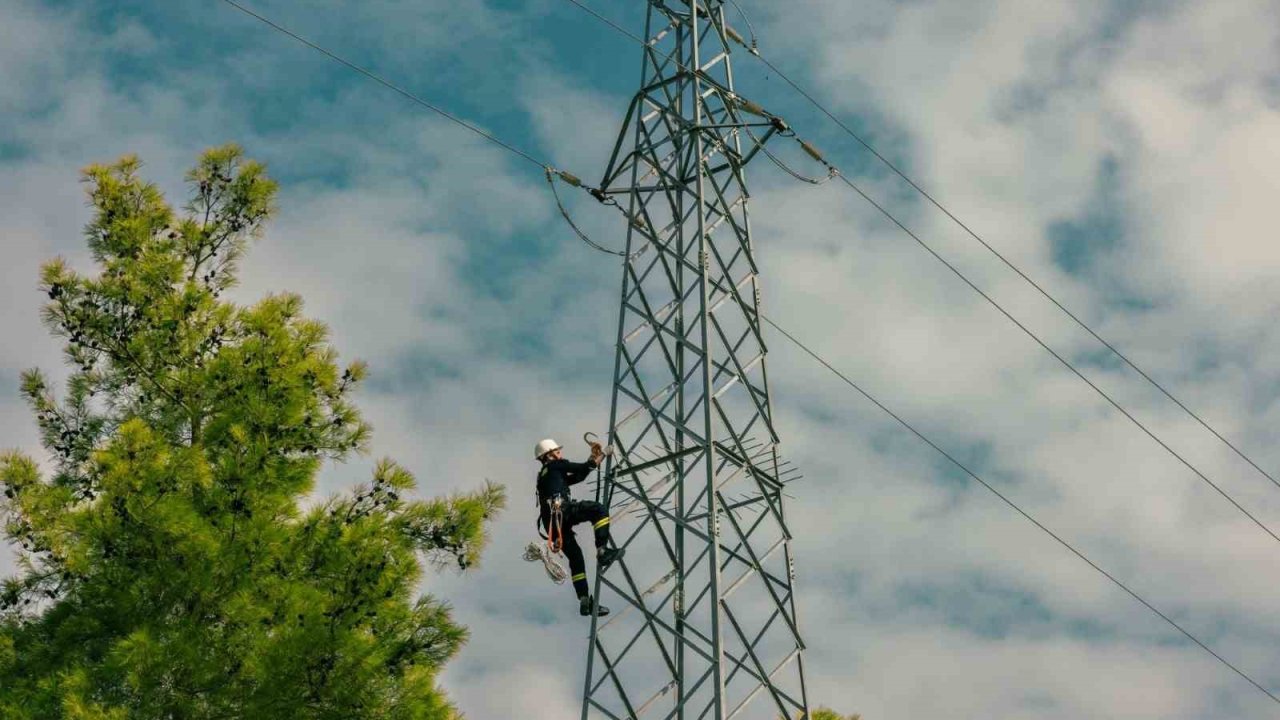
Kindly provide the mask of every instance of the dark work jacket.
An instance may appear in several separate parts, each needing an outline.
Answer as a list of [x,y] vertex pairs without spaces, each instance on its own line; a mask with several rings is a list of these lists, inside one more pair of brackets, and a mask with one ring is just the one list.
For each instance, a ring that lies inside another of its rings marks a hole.
[[590,460],[583,463],[575,463],[563,458],[546,464],[540,470],[537,477],[537,491],[540,513],[544,515],[549,513],[547,502],[556,497],[562,497],[566,502],[570,497],[570,487],[582,482],[597,468],[597,464]]

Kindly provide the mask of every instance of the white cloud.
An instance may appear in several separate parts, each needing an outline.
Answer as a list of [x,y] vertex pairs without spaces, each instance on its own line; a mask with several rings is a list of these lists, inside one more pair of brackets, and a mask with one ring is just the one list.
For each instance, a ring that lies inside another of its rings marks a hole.
[[[272,169],[297,178],[336,164],[344,181],[295,181],[284,187],[282,215],[250,256],[240,297],[294,289],[330,324],[343,357],[369,359],[375,372],[362,403],[376,428],[373,453],[402,459],[429,493],[476,486],[485,476],[509,483],[513,498],[483,567],[466,577],[440,576],[428,582],[472,628],[473,639],[443,680],[471,717],[559,718],[576,713],[586,633],[567,589],[553,587],[517,556],[531,530],[529,444],[547,433],[569,443],[606,423],[617,265],[579,245],[554,214],[540,176],[463,131],[416,114],[361,80],[298,108],[300,118],[396,116],[356,137],[339,123],[303,122],[292,132],[257,133],[216,74],[185,79],[209,90],[195,94],[164,84],[122,95],[94,62],[63,63],[89,29],[25,3],[3,11],[0,58],[19,82],[0,82],[0,110],[56,99],[52,114],[14,127],[33,155],[4,163],[0,192],[6,262],[0,269],[4,336],[0,369],[57,365],[57,348],[36,322],[38,262],[58,252],[78,258],[83,208],[74,172],[83,163],[137,150],[169,191],[201,146],[236,138],[273,156]],[[1267,361],[1280,349],[1271,290],[1278,269],[1268,202],[1279,188],[1276,3],[1263,0],[1159,5],[1158,9],[1111,3],[874,3],[810,0],[802,6],[749,4],[766,52],[845,115],[862,113],[871,134],[955,212],[1271,469],[1280,465],[1273,434],[1280,378]],[[774,339],[771,373],[787,455],[806,468],[792,513],[806,521],[796,540],[812,699],[870,717],[1262,717],[1266,699],[1171,630],[978,487],[963,480],[808,359]],[[930,434],[971,458],[994,484],[1261,681],[1275,664],[1277,546],[849,192],[796,187],[764,165],[752,171],[767,311]],[[467,55],[495,77],[457,101],[482,105],[498,97],[526,114],[536,134],[520,138],[591,181],[611,146],[633,76],[606,91],[583,86],[523,33],[525,18],[476,3],[454,6],[334,8],[355,25],[350,44],[386,39],[378,66],[413,78],[415,57],[391,51],[419,29],[445,80],[476,76],[449,60],[486,43],[513,43],[493,55]],[[1086,336],[892,179],[881,175],[855,179],[1045,338],[1071,356],[1095,350]],[[1090,368],[1087,373],[1273,527],[1280,527],[1280,494],[1128,372]],[[1096,212],[1102,164],[1117,163],[1116,203],[1126,232],[1101,273],[1071,277],[1055,264],[1047,226]],[[620,236],[611,213],[574,197],[574,216],[604,244]],[[848,168],[861,151],[813,121],[796,127]],[[33,444],[24,409],[0,403],[0,444]],[[241,54],[234,77],[270,88],[270,47]],[[766,104],[798,119],[808,112],[774,80],[759,84]],[[155,39],[139,24],[101,42],[145,49]],[[365,475],[368,460],[326,472],[326,489]],[[947,604],[904,603],[904,588],[933,588]],[[1121,291],[1155,303],[1147,310],[1115,303]],[[744,78],[760,71],[744,54],[736,70]]]

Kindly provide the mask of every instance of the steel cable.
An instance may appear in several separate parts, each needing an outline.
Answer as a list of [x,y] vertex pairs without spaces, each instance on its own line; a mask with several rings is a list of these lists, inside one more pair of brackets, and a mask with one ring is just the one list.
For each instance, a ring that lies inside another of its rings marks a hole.
[[971,469],[925,435],[911,424],[853,381],[794,336],[766,316],[761,315],[761,319],[799,348],[926,444],[1020,515],[1179,632],[1278,704],[1280,699],[1274,694],[1196,637],[1117,578],[1085,555],[1070,543],[1019,506]]
[[1221,487],[1175,450],[1078,369],[1069,361],[1051,347],[987,293],[980,288],[955,266],[944,258],[931,246],[899,220],[882,205],[872,198],[842,173],[836,173],[842,182],[865,200],[917,243],[1012,323],[1093,390],[1161,447],[1217,492],[1241,513],[1280,544],[1280,536],[1245,508]]
[[545,170],[545,174],[556,204],[562,217],[580,240],[595,250],[615,256],[626,258],[626,252],[613,250],[603,246],[591,239],[575,222],[564,205],[558,192],[555,179],[557,175],[555,170],[548,166]]
[[531,154],[501,139],[472,123],[394,84],[369,70],[338,55],[263,16],[233,0],[221,0],[226,4],[306,46],[390,89],[413,102],[429,110],[540,167],[545,168],[548,164],[538,159]]
[[[890,213],[886,208],[869,196],[837,169],[818,155],[814,154],[815,159],[825,165],[833,176],[837,176],[850,188],[873,206],[906,233],[931,255],[959,278],[971,289],[983,298],[1086,384],[1096,392],[1172,456],[1189,469],[1200,479],[1211,487],[1240,512],[1279,544],[1280,536],[1245,508],[1221,487],[1155,434],[1150,429],[1082,373],[1071,363],[1041,339],[1037,335],[973,282],[957,268]],[[645,47],[649,46],[643,39],[603,16],[579,0],[567,0],[572,4],[584,10],[600,21]],[[844,128],[878,158],[909,182],[910,180],[871,146],[841,123]],[[813,103],[821,109],[816,100],[806,93],[799,86],[779,72],[779,76]],[[819,184],[812,179],[804,177],[786,167],[774,159],[776,164],[801,181],[813,184]],[[753,47],[748,50],[777,73],[776,68]],[[1280,486],[1278,482],[1249,459],[1250,464]],[[839,123],[835,116],[827,112],[828,117]],[[912,186],[922,193],[925,192],[912,182]],[[1249,460],[1237,449],[1237,453]],[[1235,450],[1235,445],[1228,444]],[[1179,407],[1187,408],[1180,403]]]
[[748,51],[871,154],[888,169],[902,179],[916,192],[1032,287],[1093,338],[1151,385],[1275,486],[1280,488],[1280,480],[1267,471],[1171,392],[1118,349],[1004,255],[995,248],[868,142],[759,52],[753,38],[753,46]]
[[[771,319],[761,313],[760,318],[772,327],[916,436],[1041,530],[1124,591],[1224,665],[1279,704],[1280,699],[1248,675],[1228,661],[1158,609],[1020,507],[882,403],[859,386]],[[490,133],[395,85],[366,69],[356,65],[264,17],[232,0],[222,0],[227,4],[259,21],[405,97],[538,166],[544,170],[551,167],[530,154],[498,138]],[[576,0],[570,1],[626,34],[631,35]],[[602,252],[616,255],[619,253],[590,242],[592,247]],[[843,180],[861,194],[860,190],[842,175],[837,172]],[[874,201],[864,195],[868,201],[879,207]],[[900,224],[890,215],[896,224]],[[797,85],[797,90],[804,94]]]

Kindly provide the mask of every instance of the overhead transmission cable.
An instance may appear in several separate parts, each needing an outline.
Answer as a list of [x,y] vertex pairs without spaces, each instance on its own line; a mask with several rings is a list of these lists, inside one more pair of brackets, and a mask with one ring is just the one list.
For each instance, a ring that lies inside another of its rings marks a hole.
[[574,174],[558,169],[514,145],[503,140],[492,133],[399,86],[371,71],[348,60],[239,3],[234,0],[222,0],[226,4],[342,65],[395,92],[418,105],[433,112],[502,148],[543,169],[560,212],[575,233],[583,242],[600,251],[615,255],[626,255],[600,245],[592,240],[575,224],[565,208],[555,185],[556,177],[575,187],[589,191]]
[[1072,363],[1043,340],[1033,331],[1015,317],[986,292],[980,288],[953,264],[944,258],[930,245],[923,240],[884,207],[843,174],[837,172],[837,177],[847,186],[870,204],[929,253],[1072,373],[1091,388],[1157,444],[1186,467],[1274,540],[1280,543],[1280,536],[1244,507],[1230,494],[1157,435],[1109,394],[1085,375]]
[[[1220,662],[1280,705],[1280,698],[1275,695],[1154,606],[1009,499],[898,415],[769,318],[761,314],[761,318],[795,345],[808,354],[935,450],[1036,526],[1150,610]],[[467,122],[317,45],[231,0],[222,0],[228,4],[286,35],[387,87],[423,106],[477,133],[498,145],[554,173],[572,184],[564,171],[557,171],[528,154]],[[601,252],[617,253],[593,244]]]
[[[1098,385],[1092,381],[1062,355],[1050,346],[926,242],[824,158],[808,143],[800,141],[806,152],[827,168],[831,176],[838,176],[843,183],[869,203],[899,228],[1028,336],[1104,399],[1144,433],[1216,492],[1275,541],[1280,544],[1280,536],[1237,501],[1224,489],[1158,436]],[[579,0],[567,0],[602,22],[645,47],[651,47],[644,39],[605,17]],[[735,31],[730,31],[726,25],[726,35],[756,55],[754,35],[750,45]],[[771,158],[797,179],[812,184],[819,184],[812,179],[803,177],[781,164],[776,158]],[[668,59],[687,71],[691,70],[668,54]]]
[[752,27],[751,45],[746,49],[812,105],[927,201],[1032,287],[1109,351],[1177,406],[1274,485],[1280,488],[1280,480],[1264,469],[1237,446],[1111,343],[975,231],[908,175],[780,69],[759,51],[756,35]]
[[581,187],[581,181],[575,176],[565,171],[556,171],[548,166],[545,170],[545,176],[560,214],[578,238],[587,245],[601,252],[620,257],[627,257],[627,253],[610,249],[598,243],[589,237],[575,222],[561,199],[556,183],[557,177],[563,181],[575,187]]
[[1085,555],[1073,545],[1019,506],[967,466],[920,431],[910,423],[857,384],[819,355],[768,317],[761,315],[763,320],[808,355],[938,453],[1020,515],[1141,604],[1275,702],[1280,705],[1280,698],[1212,649],[1109,572]]
[[502,140],[491,133],[468,121],[408,91],[365,68],[350,61],[295,33],[260,14],[233,0],[222,0],[227,4],[245,14],[290,37],[300,43],[355,71],[429,110],[540,167],[545,168],[549,166],[524,150]]
[[[770,318],[761,313],[760,318],[929,446],[1038,528],[1216,659],[1280,705],[1280,698],[1219,654],[1120,580],[1086,556],[1073,545],[1038,520],[876,398],[863,389]],[[813,146],[797,138],[803,149],[816,160],[828,168],[828,178],[837,177],[869,202],[949,268],[1060,361],[1078,375],[1162,446],[1176,457],[1273,538],[1280,542],[1279,537],[1240,505],[1229,495],[1152,433],[1123,408],[1000,306],[879,204],[864,193],[841,172],[823,159]],[[648,43],[578,0],[567,0],[611,27],[647,47]],[[794,177],[810,184],[819,184],[824,181],[805,177],[794,171],[771,153],[765,153],[775,164]],[[668,54],[668,59],[683,67],[675,58]],[[753,30],[752,47],[756,43]]]

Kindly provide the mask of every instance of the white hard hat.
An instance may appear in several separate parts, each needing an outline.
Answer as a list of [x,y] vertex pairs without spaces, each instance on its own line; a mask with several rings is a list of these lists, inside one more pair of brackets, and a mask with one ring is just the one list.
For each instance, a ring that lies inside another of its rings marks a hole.
[[547,438],[537,443],[535,447],[535,459],[540,459],[546,454],[554,450],[561,449],[562,446],[553,439]]

